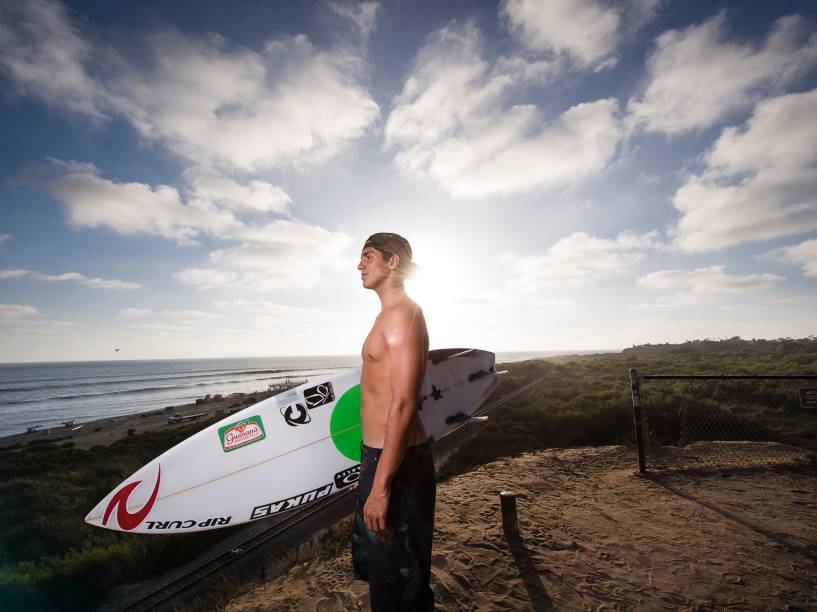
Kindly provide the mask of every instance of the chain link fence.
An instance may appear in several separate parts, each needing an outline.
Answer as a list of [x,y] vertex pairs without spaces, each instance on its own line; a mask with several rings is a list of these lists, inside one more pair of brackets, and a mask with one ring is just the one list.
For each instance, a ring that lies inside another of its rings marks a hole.
[[688,470],[767,467],[772,466],[817,466],[817,375],[786,376],[668,376],[639,374],[633,370],[631,376],[640,470]]

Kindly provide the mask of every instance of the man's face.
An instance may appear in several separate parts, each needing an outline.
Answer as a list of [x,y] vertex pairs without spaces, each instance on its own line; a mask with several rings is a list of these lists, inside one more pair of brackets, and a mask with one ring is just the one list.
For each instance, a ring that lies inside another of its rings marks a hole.
[[357,268],[361,273],[361,278],[364,289],[374,289],[382,283],[390,274],[389,258],[387,258],[379,251],[372,247],[367,247],[362,250],[360,261]]

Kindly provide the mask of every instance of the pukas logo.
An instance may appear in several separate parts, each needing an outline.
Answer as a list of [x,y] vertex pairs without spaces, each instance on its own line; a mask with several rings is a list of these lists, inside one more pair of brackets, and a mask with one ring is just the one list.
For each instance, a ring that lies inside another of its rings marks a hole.
[[265,431],[260,415],[255,415],[248,418],[219,428],[219,436],[222,446],[224,452],[229,452],[259,441],[265,438]]
[[140,485],[143,481],[135,481],[124,486],[114,494],[106,509],[103,519],[103,525],[107,526],[111,514],[116,507],[116,519],[120,528],[127,531],[133,530],[143,522],[150,512],[157,498],[161,476],[161,466],[159,465],[156,481],[153,490],[149,499],[139,511],[131,513],[127,508],[128,499],[133,490]]

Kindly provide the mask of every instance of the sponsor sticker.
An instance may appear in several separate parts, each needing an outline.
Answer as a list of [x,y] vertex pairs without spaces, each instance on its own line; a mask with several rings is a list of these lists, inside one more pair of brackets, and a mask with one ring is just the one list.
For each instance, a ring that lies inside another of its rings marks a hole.
[[251,520],[262,518],[278,513],[298,507],[326,496],[332,491],[333,484],[329,483],[318,488],[289,498],[266,504],[254,507],[251,513]]
[[301,404],[297,402],[281,408],[280,411],[287,424],[294,427],[295,426],[306,424],[310,422],[311,418],[308,413],[306,408]]
[[219,428],[219,436],[222,446],[224,452],[230,452],[259,441],[266,437],[263,423],[259,415],[255,415]]
[[335,487],[339,490],[353,484],[359,480],[360,464],[358,464],[335,474],[334,479]]
[[326,382],[304,390],[304,398],[309,409],[312,409],[325,404],[333,402],[335,398],[334,390],[331,382]]

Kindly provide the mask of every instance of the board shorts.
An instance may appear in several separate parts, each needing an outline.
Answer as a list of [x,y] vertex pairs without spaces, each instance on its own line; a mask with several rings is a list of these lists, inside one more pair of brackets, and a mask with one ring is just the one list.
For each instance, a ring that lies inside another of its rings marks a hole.
[[391,483],[391,492],[386,522],[391,535],[381,538],[367,528],[363,520],[363,508],[371,490],[377,466],[382,450],[362,445],[358,495],[352,534],[352,557],[355,577],[369,582],[371,609],[375,612],[387,612],[401,610],[434,610],[434,598],[430,586],[431,553],[436,495],[436,478],[430,440],[408,448],[402,463]]

